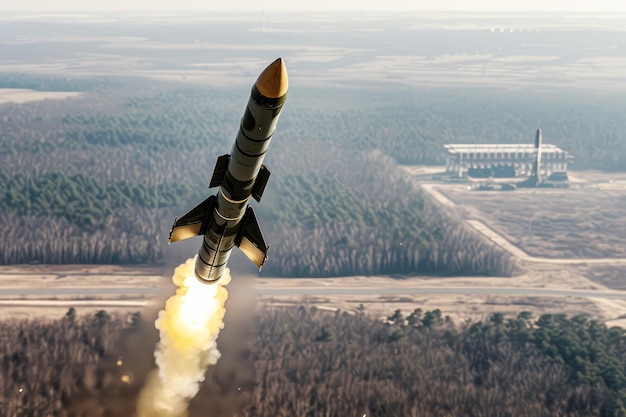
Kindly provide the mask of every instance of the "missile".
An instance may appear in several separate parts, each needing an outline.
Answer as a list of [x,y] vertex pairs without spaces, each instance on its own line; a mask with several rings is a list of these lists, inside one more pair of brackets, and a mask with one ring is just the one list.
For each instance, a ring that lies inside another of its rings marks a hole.
[[260,270],[266,260],[269,247],[264,240],[253,209],[249,205],[250,196],[259,203],[270,176],[269,170],[262,163],[276,127],[279,115],[287,95],[288,85],[288,75],[283,61],[280,57],[267,67],[260,75],[253,86],[231,153],[218,158],[210,183],[208,188],[219,187],[216,195],[212,195],[179,219],[175,220],[170,232],[169,242],[175,242],[203,234],[203,242],[196,259],[195,272],[197,279],[204,283],[215,283],[222,275],[234,246],[238,247]]

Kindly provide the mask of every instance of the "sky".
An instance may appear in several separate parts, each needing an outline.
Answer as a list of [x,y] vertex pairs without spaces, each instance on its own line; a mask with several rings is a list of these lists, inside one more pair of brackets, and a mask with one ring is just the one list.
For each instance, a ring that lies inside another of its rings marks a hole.
[[0,11],[16,10],[37,11],[102,10],[137,10],[142,11],[165,10],[200,10],[245,11],[255,12],[260,10],[275,11],[423,11],[452,11],[456,10],[487,11],[626,11],[626,1],[618,0],[439,0],[435,1],[429,0],[220,0],[57,0],[53,2],[49,0],[24,0],[18,1],[0,0]]

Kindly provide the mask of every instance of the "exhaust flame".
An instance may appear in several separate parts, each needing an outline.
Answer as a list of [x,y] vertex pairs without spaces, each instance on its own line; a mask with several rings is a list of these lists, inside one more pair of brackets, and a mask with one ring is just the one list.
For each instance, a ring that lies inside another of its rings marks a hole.
[[208,366],[215,365],[220,357],[220,353],[217,349],[216,340],[223,326],[224,308],[228,293],[225,287],[230,281],[231,277],[227,268],[217,284],[206,285],[198,282],[194,274],[195,257],[176,268],[172,280],[178,288],[175,295],[168,299],[164,310],[160,311],[155,324],[160,333],[160,340],[155,349],[155,356],[157,368],[150,373],[139,397],[137,408],[137,417],[186,417],[188,413],[188,403],[198,392]]

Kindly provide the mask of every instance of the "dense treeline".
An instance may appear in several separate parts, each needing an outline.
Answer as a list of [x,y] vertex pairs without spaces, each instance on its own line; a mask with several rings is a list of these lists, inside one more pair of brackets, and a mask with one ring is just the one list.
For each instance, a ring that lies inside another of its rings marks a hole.
[[[623,404],[626,330],[608,327],[588,317],[545,314],[535,319],[528,312],[510,318],[496,312],[488,321],[456,326],[438,310],[424,312],[418,308],[405,317],[399,310],[389,316],[385,323],[368,318],[361,309],[355,314],[340,313],[330,314],[302,307],[297,310],[264,310],[256,320],[253,332],[255,339],[249,358],[256,371],[256,384],[218,384],[219,398],[232,403],[234,397],[242,406],[238,413],[221,411],[226,407],[211,407],[217,416],[329,415],[421,416],[460,415],[489,416],[624,416],[626,412]],[[113,409],[120,415],[131,415],[146,373],[132,364],[119,368],[115,364],[121,354],[150,357],[153,346],[145,343],[134,344],[136,350],[122,352],[123,340],[144,335],[140,318],[136,313],[126,320],[112,319],[103,310],[92,317],[78,318],[71,309],[64,319],[52,322],[4,322],[0,324],[0,335],[5,342],[0,346],[0,402],[5,416],[92,416],[111,415]],[[192,404],[191,417],[205,415],[206,407],[199,401]],[[219,363],[208,379],[218,376],[223,363]]]
[[[464,229],[459,218],[439,207],[425,197],[412,182],[399,173],[392,160],[377,153],[361,154],[335,151],[334,158],[337,164],[324,169],[323,173],[311,172],[279,178],[266,201],[258,207],[261,218],[273,222],[275,226],[268,228],[268,240],[274,243],[264,273],[291,276],[327,276],[365,274],[425,272],[443,274],[510,275],[515,267],[511,257],[498,247],[488,245],[477,235]],[[357,172],[343,168],[348,163],[362,168]]]
[[115,216],[110,216],[96,226],[80,227],[63,217],[24,215],[16,211],[0,212],[0,235],[4,236],[0,241],[0,264],[28,263],[73,264],[104,263],[108,264],[125,263],[159,263],[163,261],[163,242],[168,238],[159,232],[162,218],[170,225],[174,215],[169,211],[165,216],[156,210],[133,207],[128,209],[117,211]]
[[[352,90],[315,91],[304,89],[292,91],[280,127],[281,134],[301,147],[310,145],[312,140],[340,146],[346,149],[381,150],[403,164],[441,164],[445,161],[441,146],[445,143],[532,143],[535,128],[543,127],[545,142],[557,145],[574,155],[577,169],[624,170],[626,147],[623,134],[626,129],[622,115],[626,110],[623,98],[616,96],[595,96],[576,92],[556,94],[465,89],[452,91],[444,89],[402,91],[374,85],[366,91]],[[142,82],[130,93],[113,89],[107,94],[90,95],[86,104],[64,103],[67,111],[58,118],[46,122],[46,108],[56,104],[31,104],[0,109],[0,117],[4,120],[3,129],[7,134],[0,136],[0,149],[10,153],[20,149],[25,151],[46,152],[62,149],[85,149],[98,145],[113,147],[128,145],[162,151],[203,149],[228,144],[234,134],[248,94],[248,88],[229,89],[175,87],[166,83],[148,89]],[[56,129],[48,129],[51,123]]]
[[[254,393],[253,402],[243,413],[248,416],[283,415],[328,416],[361,415],[388,416],[474,415],[479,416],[503,415],[516,416],[592,415],[612,416],[624,413],[619,393],[597,377],[590,385],[572,376],[578,372],[587,372],[592,375],[601,364],[595,362],[595,351],[611,352],[626,340],[623,329],[609,329],[594,320],[587,327],[578,319],[552,320],[553,316],[545,315],[534,321],[527,315],[505,320],[499,313],[488,322],[454,328],[447,317],[443,318],[439,310],[423,312],[418,308],[405,319],[399,310],[388,318],[391,325],[372,322],[359,315],[337,314],[333,317],[321,315],[313,309],[295,312],[266,312],[259,322],[259,333],[254,356],[259,384]],[[587,357],[572,356],[568,361],[545,352],[559,350],[574,350]],[[615,364],[606,375],[624,365],[624,355],[613,353],[608,355]],[[547,339],[538,335],[556,335],[571,332],[578,336]],[[597,343],[581,343],[581,338],[588,340],[595,335],[602,339]]]
[[104,225],[110,216],[120,216],[115,211],[132,207],[155,208],[176,206],[182,201],[192,201],[202,196],[202,189],[199,184],[188,184],[172,183],[153,186],[149,183],[129,180],[112,183],[101,179],[78,174],[69,178],[62,173],[54,173],[31,177],[20,174],[10,177],[0,173],[0,210],[6,211],[10,210],[19,211],[21,215],[57,216],[62,217],[79,227]]
[[72,77],[44,77],[22,73],[0,73],[0,88],[25,89],[29,89],[39,91],[60,91],[75,92],[90,91],[100,88],[107,88],[118,87],[122,84],[117,77],[78,78]]
[[140,88],[134,88],[135,97],[114,88],[108,92],[91,93],[80,99],[70,100],[63,104],[66,110],[50,118],[48,108],[54,108],[58,103],[44,103],[40,102],[0,107],[0,120],[4,120],[3,133],[0,137],[0,151],[13,154],[17,152],[46,152],[74,150],[97,151],[99,147],[113,148],[127,146],[143,148],[144,152],[193,150],[210,148],[214,153],[216,144],[222,145],[236,134],[238,116],[246,102],[242,100],[235,101],[232,95],[223,90],[181,89],[173,90],[166,85],[163,92],[148,93]]
[[[578,385],[601,386],[607,387],[617,395],[611,405],[618,408],[621,413],[626,413],[626,375],[624,371],[626,363],[626,330],[620,327],[607,328],[602,322],[580,315],[571,318],[561,314],[546,314],[533,321],[529,313],[521,313],[516,319],[506,318],[500,313],[492,315],[490,324],[478,323],[468,328],[472,337],[479,338],[487,337],[520,343],[529,343],[535,346],[543,355],[567,366],[570,381]],[[490,358],[486,354],[485,361]]]
[[0,324],[0,359],[2,363],[2,370],[0,374],[0,385],[2,414],[7,417],[31,416],[35,417],[54,416],[68,416],[65,406],[69,403],[71,395],[79,389],[88,388],[95,389],[97,384],[103,385],[102,378],[108,378],[107,384],[111,384],[112,372],[105,372],[115,364],[109,357],[107,370],[104,359],[114,351],[114,343],[123,333],[123,322],[118,319],[114,320],[104,311],[98,312],[93,318],[78,319],[73,309],[62,319],[51,323],[34,321],[5,321]]

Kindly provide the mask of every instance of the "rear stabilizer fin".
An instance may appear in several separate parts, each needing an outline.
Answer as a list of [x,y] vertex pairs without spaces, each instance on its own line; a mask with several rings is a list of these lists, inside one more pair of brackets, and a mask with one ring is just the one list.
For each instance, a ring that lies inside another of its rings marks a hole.
[[201,235],[206,231],[211,213],[215,206],[216,202],[216,196],[211,196],[201,203],[189,212],[179,219],[176,219],[170,231],[169,242],[171,243]]
[[255,181],[252,192],[252,197],[258,202],[260,202],[262,196],[268,182],[269,178],[271,174],[265,165],[262,165]]
[[239,237],[236,242],[237,245],[240,249],[260,270],[267,258],[267,254],[269,247],[265,242],[252,207],[248,207],[243,222]]
[[226,154],[218,157],[214,170],[210,183],[209,188],[220,186],[222,183],[228,167],[230,155]]

